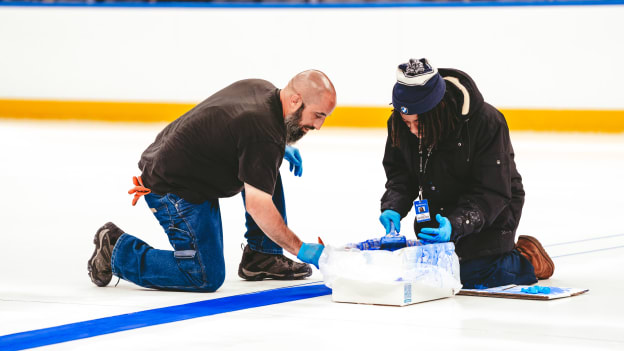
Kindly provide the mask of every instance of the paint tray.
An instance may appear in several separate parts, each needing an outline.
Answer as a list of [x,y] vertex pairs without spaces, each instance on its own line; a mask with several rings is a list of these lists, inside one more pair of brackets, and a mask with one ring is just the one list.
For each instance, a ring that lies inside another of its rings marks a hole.
[[531,293],[523,292],[521,289],[531,287],[527,285],[512,285],[514,284],[484,289],[462,289],[457,295],[472,296],[508,298],[516,299],[539,300],[551,300],[579,295],[589,291],[589,289],[560,287],[548,287],[550,288],[548,293]]
[[376,250],[361,250],[350,248],[335,248],[327,245],[319,261],[320,270],[323,275],[325,284],[332,289],[332,300],[338,302],[343,302],[400,306],[454,296],[461,288],[459,273],[459,261],[454,249],[454,243],[445,243],[408,247],[396,251]]

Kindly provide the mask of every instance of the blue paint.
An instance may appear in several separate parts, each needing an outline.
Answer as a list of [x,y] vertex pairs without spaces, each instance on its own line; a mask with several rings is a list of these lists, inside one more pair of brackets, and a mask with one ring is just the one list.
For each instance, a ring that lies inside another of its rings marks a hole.
[[128,330],[174,322],[224,313],[327,295],[332,293],[330,289],[321,284],[308,285],[289,287],[221,298],[174,306],[143,311],[97,319],[19,333],[0,336],[0,350],[18,350],[55,344]]
[[273,2],[256,3],[252,2],[246,3],[212,3],[190,2],[159,2],[155,3],[139,2],[95,3],[44,3],[19,1],[5,2],[0,2],[0,6],[41,7],[73,7],[138,8],[144,7],[149,8],[254,8],[258,9],[269,8],[299,8],[304,9],[325,8],[335,8],[339,9],[350,8],[389,8],[456,7],[499,7],[574,6],[619,5],[624,5],[624,0],[564,0],[560,1],[526,0],[524,1],[490,1],[468,2],[417,2],[407,3],[403,2],[391,3],[308,3],[287,3]]
[[536,284],[536,286],[532,286],[525,288],[521,288],[521,292],[527,293],[530,294],[536,294],[555,295],[565,293],[569,291],[570,290],[566,288],[552,287],[537,286]]
[[521,291],[525,293],[532,294],[550,294],[551,292],[551,288],[549,287],[536,286],[538,285],[534,286],[531,286],[527,288],[521,288]]

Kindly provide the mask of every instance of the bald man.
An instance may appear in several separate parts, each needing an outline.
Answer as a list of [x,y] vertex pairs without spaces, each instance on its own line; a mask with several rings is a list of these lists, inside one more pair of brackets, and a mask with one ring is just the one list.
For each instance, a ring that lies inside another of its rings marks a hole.
[[[313,274],[309,264],[317,265],[324,246],[313,243],[305,243],[287,227],[284,198],[279,168],[285,157],[296,174],[301,176],[301,160],[298,150],[290,146],[311,130],[318,130],[336,106],[336,93],[332,83],[324,73],[314,70],[297,73],[281,91],[268,81],[253,79],[238,81],[211,96],[164,128],[142,155],[138,165],[142,173],[135,181],[135,202],[144,193],[146,202],[167,235],[174,250],[158,250],[109,222],[96,231],[94,252],[88,263],[89,276],[96,286],[107,286],[114,275],[143,287],[167,290],[214,292],[223,284],[225,276],[222,226],[218,199],[242,193],[246,211],[247,242],[238,271],[240,277],[247,280],[278,279],[302,279]],[[285,249],[305,263],[296,262],[282,255]]]

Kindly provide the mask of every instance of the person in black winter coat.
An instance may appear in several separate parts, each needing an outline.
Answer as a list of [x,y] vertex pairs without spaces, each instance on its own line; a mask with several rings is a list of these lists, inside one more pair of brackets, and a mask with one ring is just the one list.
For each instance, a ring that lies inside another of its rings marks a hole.
[[509,284],[531,284],[550,277],[554,271],[554,264],[537,239],[521,235],[516,245],[515,237],[522,211],[525,193],[514,159],[514,152],[505,118],[501,112],[485,102],[474,81],[464,72],[454,69],[435,69],[425,58],[398,65],[397,82],[393,89],[393,112],[387,123],[388,133],[383,164],[387,176],[386,189],[381,200],[381,222],[389,233],[392,225],[400,231],[400,220],[408,214],[414,202],[416,213],[414,228],[419,239],[426,244],[452,241],[455,245],[460,262],[461,281],[465,288],[493,287]]

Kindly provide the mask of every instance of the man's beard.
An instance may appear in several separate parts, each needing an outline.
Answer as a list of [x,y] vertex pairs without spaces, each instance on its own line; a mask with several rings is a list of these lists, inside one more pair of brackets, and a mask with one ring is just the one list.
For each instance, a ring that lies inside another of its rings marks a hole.
[[301,107],[296,111],[293,114],[289,115],[285,118],[286,134],[286,144],[291,145],[295,143],[304,136],[306,132],[301,124],[302,117],[302,113],[304,109],[304,104],[302,103]]

